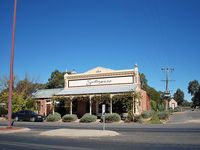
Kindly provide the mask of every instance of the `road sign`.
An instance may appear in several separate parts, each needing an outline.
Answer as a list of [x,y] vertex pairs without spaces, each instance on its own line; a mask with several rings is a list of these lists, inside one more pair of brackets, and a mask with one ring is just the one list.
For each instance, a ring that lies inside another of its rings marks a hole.
[[106,105],[104,103],[102,106],[102,116],[105,115],[105,111]]
[[103,132],[105,129],[105,115],[106,105],[104,103],[102,106],[102,112],[103,124]]

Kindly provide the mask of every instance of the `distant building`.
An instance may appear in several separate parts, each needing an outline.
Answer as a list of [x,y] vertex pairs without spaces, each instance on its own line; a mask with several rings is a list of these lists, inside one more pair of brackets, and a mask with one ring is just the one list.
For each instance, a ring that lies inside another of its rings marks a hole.
[[172,108],[173,109],[177,107],[177,102],[173,99],[172,98],[169,102],[169,108]]
[[[84,73],[68,74],[67,73],[64,75],[65,85],[64,89],[53,89],[39,90],[33,95],[36,100],[38,105],[38,109],[40,114],[48,115],[51,110],[52,106],[52,100],[51,100],[53,96],[60,97],[66,97],[70,104],[70,114],[74,113],[80,116],[86,114],[84,113],[97,114],[101,113],[101,103],[97,101],[93,102],[92,99],[95,96],[101,96],[102,94],[106,94],[110,96],[110,101],[106,102],[107,110],[112,114],[113,106],[112,97],[116,95],[127,93],[135,94],[136,93],[140,93],[141,97],[140,99],[134,99],[133,102],[134,102],[133,107],[134,107],[133,112],[135,114],[141,114],[141,112],[145,111],[150,109],[150,100],[146,92],[141,89],[140,82],[140,78],[137,65],[135,65],[134,69],[122,70],[114,70],[106,68],[101,67],[97,67],[88,71]],[[89,97],[88,101],[77,101],[75,97]]]

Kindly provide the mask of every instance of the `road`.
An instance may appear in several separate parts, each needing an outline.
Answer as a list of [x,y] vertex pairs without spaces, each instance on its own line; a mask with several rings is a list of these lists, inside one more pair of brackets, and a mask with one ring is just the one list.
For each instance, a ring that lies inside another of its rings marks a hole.
[[[198,120],[200,112],[186,112],[185,115],[178,113],[172,117],[178,117],[180,120],[180,116],[184,116],[186,118],[181,121],[178,120],[179,123],[170,121],[170,124],[158,125],[144,125],[131,123],[123,124],[106,124],[107,129],[116,131],[120,133],[120,136],[111,137],[79,138],[57,137],[48,137],[38,135],[43,131],[61,128],[90,129],[101,129],[102,124],[92,123],[93,124],[65,123],[45,123],[18,122],[14,125],[29,127],[32,131],[22,133],[0,134],[0,150],[20,150],[24,149],[35,150],[55,149],[62,150],[90,150],[95,149],[102,150],[100,149],[115,150],[128,149],[135,150],[160,150],[158,149],[167,150],[171,149],[174,150],[195,150],[200,149],[200,123],[196,122],[191,122],[187,119]],[[0,125],[7,123],[5,122],[1,122]],[[186,124],[186,120],[188,121]]]

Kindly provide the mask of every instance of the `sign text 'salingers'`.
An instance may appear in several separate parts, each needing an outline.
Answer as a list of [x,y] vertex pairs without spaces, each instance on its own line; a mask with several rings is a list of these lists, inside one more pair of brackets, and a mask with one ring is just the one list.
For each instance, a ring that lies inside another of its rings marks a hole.
[[133,77],[131,76],[126,76],[124,77],[111,77],[105,78],[91,79],[75,80],[69,80],[69,87],[74,87],[89,86],[107,85],[120,84],[126,84],[133,83]]

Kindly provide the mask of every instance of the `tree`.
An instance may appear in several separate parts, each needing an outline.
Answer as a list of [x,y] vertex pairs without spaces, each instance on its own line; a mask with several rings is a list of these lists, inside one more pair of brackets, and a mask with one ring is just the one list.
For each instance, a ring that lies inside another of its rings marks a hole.
[[200,106],[200,89],[199,89],[192,98],[192,100],[194,108],[196,108],[196,106]]
[[161,100],[161,93],[159,92],[154,88],[148,85],[148,80],[146,78],[145,74],[141,73],[140,76],[141,88],[146,91],[149,96],[151,100],[151,101],[155,101],[155,103],[153,102],[150,103],[156,108],[151,108],[157,110],[159,105],[157,105],[162,103]]
[[174,94],[174,99],[177,103],[178,105],[182,105],[182,104],[184,100],[184,93],[181,89],[177,89],[177,90]]
[[31,79],[26,75],[24,79],[19,81],[19,83],[18,81],[15,88],[16,92],[21,93],[25,94],[24,95],[25,100],[26,99],[30,97],[31,95],[32,97],[32,93],[36,91],[38,89],[44,88],[44,84],[40,84],[35,82],[34,79]]
[[[23,94],[18,93],[14,91],[13,90],[12,97],[12,108],[13,112],[15,112],[23,109],[26,108],[26,102],[23,98]],[[6,104],[5,108],[9,107],[8,106],[7,104],[8,98],[9,93],[8,90],[5,90],[1,92],[0,95],[0,100],[1,104],[2,102]]]
[[188,89],[188,93],[190,93],[193,97],[199,90],[200,86],[198,81],[196,80],[192,80],[194,81],[190,81],[189,84]]
[[46,83],[46,88],[63,88],[64,86],[64,76],[65,72],[61,72],[57,70],[53,71],[53,73],[52,71],[51,76],[48,80],[47,85]]
[[191,106],[191,102],[189,102],[186,100],[184,100],[182,104],[183,107],[190,107]]
[[[26,77],[22,80],[18,81],[14,80],[15,82],[13,89],[12,98],[12,109],[14,112],[23,109],[30,109],[34,110],[35,104],[34,105],[35,101],[33,100],[32,99],[32,94],[36,89],[44,87],[44,85],[43,84],[35,83],[28,78],[28,76],[24,76]],[[7,104],[9,92],[9,88],[8,87],[9,81],[7,77],[4,77],[1,81],[2,89],[0,93],[0,103],[2,103],[2,102],[6,104],[6,107],[4,108],[7,108]]]
[[141,73],[140,76],[141,88],[145,90],[145,92],[148,87],[148,79],[147,81],[146,77],[144,73]]
[[188,87],[188,93],[190,93],[192,97],[193,106],[196,107],[196,106],[200,106],[200,86],[198,81],[196,80],[192,80],[194,81],[190,81]]

